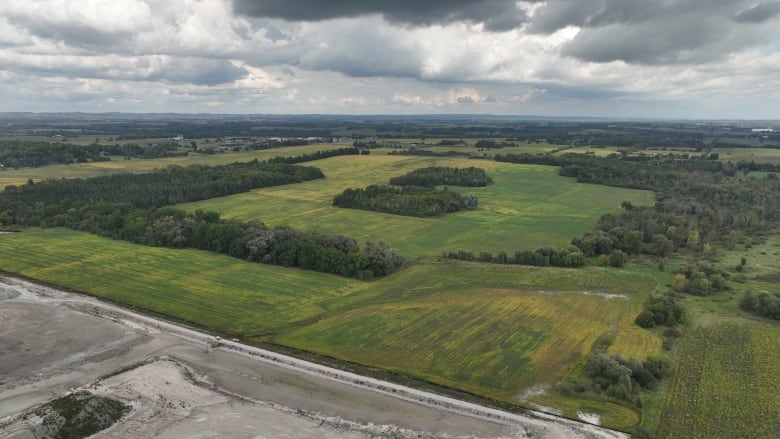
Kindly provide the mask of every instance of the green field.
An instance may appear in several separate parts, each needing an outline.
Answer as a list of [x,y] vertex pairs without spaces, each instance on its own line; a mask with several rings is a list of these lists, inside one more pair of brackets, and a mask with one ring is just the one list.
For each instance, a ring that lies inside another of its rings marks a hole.
[[22,185],[29,179],[35,181],[64,178],[84,178],[121,173],[135,173],[146,172],[173,165],[184,166],[199,164],[204,165],[217,165],[250,161],[255,159],[264,160],[279,156],[292,156],[324,150],[342,148],[350,145],[334,143],[291,147],[284,147],[264,150],[244,152],[234,152],[218,154],[208,154],[192,153],[188,156],[152,159],[114,160],[110,161],[53,165],[36,168],[25,168],[0,171],[0,189],[8,185]]
[[[573,270],[514,267],[461,263],[439,263],[413,267],[373,286],[375,296],[352,307],[329,314],[318,322],[282,335],[276,339],[284,344],[331,356],[402,372],[504,401],[516,400],[519,393],[532,385],[542,383],[553,384],[562,378],[571,367],[587,355],[596,337],[611,331],[632,341],[631,352],[623,351],[622,356],[660,351],[660,341],[654,334],[634,326],[633,319],[640,311],[647,291],[656,287],[653,279],[600,269]],[[586,293],[591,291],[625,293],[625,298],[609,298]]]
[[176,250],[140,246],[120,241],[115,241],[64,229],[44,229],[12,234],[0,234],[0,270],[73,289],[164,314],[218,331],[229,333],[264,334],[323,313],[327,302],[349,295],[355,285],[350,280],[335,276],[244,262],[230,257],[192,250]]
[[780,437],[780,349],[780,327],[776,324],[725,319],[696,325],[689,329],[680,346],[674,380],[669,389],[667,401],[658,423],[657,436],[665,438],[729,438],[746,437],[765,438]]
[[[223,217],[262,221],[269,226],[287,225],[297,229],[352,237],[361,242],[383,240],[405,255],[438,255],[442,252],[464,250],[514,253],[517,249],[533,249],[545,246],[565,246],[575,237],[592,228],[602,214],[618,210],[624,199],[638,205],[653,204],[653,194],[649,192],[578,183],[571,178],[557,176],[557,168],[542,166],[513,164],[463,158],[437,158],[402,156],[372,155],[368,156],[343,156],[312,162],[312,166],[321,167],[327,178],[323,180],[259,190],[227,197],[180,205],[184,210],[193,211],[198,209],[219,211]],[[334,196],[348,187],[362,187],[376,183],[385,183],[392,177],[426,166],[480,167],[486,170],[496,183],[484,188],[452,188],[464,195],[477,195],[480,208],[433,219],[416,218],[333,207],[331,203]]]
[[[371,283],[310,272],[250,263],[205,252],[144,247],[63,229],[45,229],[0,235],[0,269],[167,315],[249,340],[271,341],[358,363],[389,369],[506,402],[520,403],[519,393],[539,382],[554,384],[587,354],[596,338],[609,331],[617,335],[615,346],[621,355],[645,357],[660,351],[660,340],[654,333],[634,326],[633,321],[647,295],[658,286],[654,277],[635,272],[592,267],[578,270],[478,264],[455,261],[428,261]],[[612,410],[605,404],[602,409],[623,420],[621,426],[636,418],[634,412],[626,422],[624,408]],[[608,298],[596,293],[622,294],[626,297]]]
[[712,152],[719,154],[719,160],[724,161],[730,161],[735,164],[739,161],[754,161],[757,163],[765,163],[780,164],[780,150],[765,148],[715,148]]

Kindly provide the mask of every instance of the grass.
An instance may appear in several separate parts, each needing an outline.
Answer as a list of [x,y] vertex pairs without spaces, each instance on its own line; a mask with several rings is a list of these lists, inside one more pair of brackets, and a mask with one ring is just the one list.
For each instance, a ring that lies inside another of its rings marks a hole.
[[633,409],[605,400],[598,400],[571,398],[553,394],[540,395],[529,399],[532,403],[537,405],[543,411],[549,407],[555,407],[554,411],[572,419],[578,419],[578,413],[592,414],[598,416],[601,425],[606,425],[623,431],[628,430],[640,423],[640,415]]
[[659,420],[657,430],[657,437],[702,438],[768,437],[780,437],[780,366],[780,350],[780,332],[776,324],[760,322],[750,322],[734,319],[696,325],[689,329],[680,346],[674,381],[671,385],[666,404]]
[[[616,349],[623,355],[647,356],[659,350],[660,341],[650,332],[635,327],[632,322],[648,293],[658,285],[653,277],[633,272],[593,267],[578,270],[494,265],[430,259],[372,283],[298,270],[255,264],[205,252],[144,247],[63,229],[43,229],[0,235],[0,269],[191,322],[209,329],[256,341],[269,341],[365,365],[378,367],[468,391],[503,402],[520,403],[517,395],[538,382],[554,383],[586,355],[596,338],[608,331],[617,334]],[[621,411],[604,408],[612,417],[623,418]],[[621,299],[587,293],[625,294]],[[648,339],[640,345],[635,342],[639,331]]]
[[656,436],[687,438],[780,437],[780,354],[777,348],[780,344],[780,323],[757,317],[738,309],[738,303],[744,292],[776,291],[780,274],[780,236],[772,235],[764,243],[746,247],[741,244],[731,250],[720,248],[718,266],[730,272],[733,279],[740,274],[735,269],[743,256],[748,261],[742,273],[744,281],[730,282],[731,290],[707,297],[684,296],[683,303],[692,315],[693,322],[678,343],[675,371],[672,383],[668,383],[656,423]]
[[730,161],[735,164],[739,161],[754,161],[758,163],[765,163],[780,164],[780,150],[767,148],[715,148],[712,152],[719,154],[719,160],[724,161]]
[[255,159],[265,160],[278,156],[291,156],[349,146],[344,144],[322,144],[292,147],[285,147],[256,151],[215,154],[205,154],[193,153],[189,156],[153,159],[111,160],[113,161],[54,165],[36,168],[26,168],[7,170],[0,172],[0,188],[10,185],[20,185],[26,183],[29,178],[35,181],[64,178],[84,178],[121,173],[132,173],[147,172],[158,168],[162,168],[172,165],[186,166],[195,164],[216,165],[250,161]]
[[243,262],[234,258],[204,252],[146,247],[101,238],[64,229],[46,229],[0,235],[0,269],[6,271],[163,314],[225,333],[264,334],[323,313],[327,302],[350,293],[354,285],[348,280],[334,276]]
[[[544,246],[562,246],[591,228],[602,214],[619,209],[620,203],[626,200],[638,205],[647,205],[653,203],[653,194],[648,192],[577,183],[574,179],[557,176],[557,168],[529,165],[520,165],[462,158],[437,158],[381,155],[368,156],[342,156],[314,162],[328,177],[324,180],[262,190],[178,206],[189,211],[199,209],[220,211],[223,217],[251,220],[259,219],[270,226],[288,225],[296,229],[349,236],[362,242],[383,240],[405,255],[438,255],[445,251],[506,251],[512,253],[519,249],[533,249]],[[464,195],[477,195],[480,207],[474,211],[462,212],[435,219],[414,218],[332,207],[332,198],[348,187],[363,187],[375,183],[385,183],[392,177],[426,166],[481,167],[494,179],[495,184],[482,188],[456,188]]]

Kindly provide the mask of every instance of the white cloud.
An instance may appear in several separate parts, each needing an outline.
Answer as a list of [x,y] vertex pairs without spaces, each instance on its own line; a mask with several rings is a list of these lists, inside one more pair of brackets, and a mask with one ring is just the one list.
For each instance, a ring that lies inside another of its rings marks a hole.
[[[8,95],[0,110],[43,107],[73,101],[75,110],[108,109],[142,111],[165,108],[177,111],[199,111],[200,105],[237,111],[288,112],[457,112],[574,114],[615,112],[624,116],[626,107],[640,115],[666,115],[661,106],[699,110],[701,115],[773,115],[765,101],[780,99],[780,55],[767,48],[780,46],[779,14],[760,15],[760,11],[780,9],[771,1],[761,8],[745,0],[717,0],[709,10],[694,8],[705,0],[670,0],[668,8],[641,15],[642,1],[590,0],[554,0],[518,4],[531,24],[486,32],[480,19],[423,20],[409,25],[395,11],[391,22],[381,15],[335,15],[324,21],[297,22],[237,16],[228,0],[4,0],[0,5],[0,84]],[[669,18],[670,11],[701,18],[688,26],[695,31],[690,38],[681,23]],[[660,20],[669,27],[669,38],[649,32]],[[684,45],[668,43],[679,36],[686,36]]]

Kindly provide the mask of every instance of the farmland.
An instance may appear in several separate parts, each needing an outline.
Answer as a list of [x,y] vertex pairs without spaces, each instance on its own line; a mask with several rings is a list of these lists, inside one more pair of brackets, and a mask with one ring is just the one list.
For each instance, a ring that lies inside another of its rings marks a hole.
[[700,324],[689,330],[680,347],[674,381],[669,388],[668,402],[658,422],[658,437],[724,438],[745,437],[780,437],[780,425],[776,424],[780,416],[780,367],[780,355],[776,347],[780,344],[780,332],[775,324],[727,320]]
[[261,334],[323,313],[325,302],[351,293],[353,286],[348,280],[339,277],[242,262],[232,258],[198,251],[161,249],[134,245],[61,229],[45,229],[16,234],[0,235],[0,269],[6,271],[167,315],[221,332],[232,333]]
[[[353,361],[420,376],[429,380],[507,401],[535,383],[555,383],[588,352],[595,339],[609,331],[631,338],[639,331],[648,341],[641,354],[660,350],[660,340],[651,333],[635,328],[631,317],[640,311],[644,291],[655,286],[647,279],[630,279],[599,275],[597,271],[582,279],[564,270],[498,267],[487,269],[476,264],[434,265],[413,268],[399,274],[392,280],[375,285],[377,297],[354,308],[331,313],[318,322],[279,337],[277,341],[300,348]],[[595,291],[627,291],[631,296],[610,299],[584,292],[595,287]],[[590,280],[600,278],[597,285],[588,285]],[[568,286],[570,291],[549,291]],[[479,273],[485,276],[484,281],[477,281]],[[465,276],[453,277],[455,270]],[[636,352],[620,352],[624,355]]]
[[53,165],[36,168],[27,168],[6,170],[0,173],[0,188],[10,185],[22,185],[29,179],[36,181],[64,178],[84,178],[121,173],[133,173],[148,172],[152,170],[169,166],[208,165],[217,165],[256,160],[265,160],[279,156],[292,156],[324,150],[342,148],[348,145],[335,143],[292,147],[283,147],[264,150],[221,154],[192,154],[188,156],[151,159],[135,159],[129,160],[115,159],[111,161]]
[[[482,160],[477,161],[464,158],[436,158],[380,155],[366,156],[342,156],[315,162],[326,174],[326,180],[268,189],[178,206],[190,212],[199,209],[219,211],[223,217],[262,221],[272,227],[284,225],[303,230],[350,236],[358,241],[383,240],[404,255],[438,255],[445,251],[513,251],[552,245],[562,246],[591,228],[602,214],[618,210],[622,201],[629,201],[637,205],[652,205],[653,194],[649,192],[575,183],[573,179],[557,176],[557,168],[529,165],[518,165]],[[483,188],[463,188],[457,190],[464,195],[476,195],[480,201],[478,210],[452,214],[436,219],[412,218],[380,213],[341,209],[331,206],[333,197],[346,188],[387,182],[390,178],[427,166],[478,167],[485,169],[496,183]]]
[[[219,212],[222,219],[260,220],[276,232],[291,229],[386,243],[410,260],[399,271],[371,282],[249,262],[203,251],[146,247],[64,229],[27,229],[20,233],[0,233],[0,269],[172,318],[207,330],[368,373],[468,392],[496,403],[533,407],[575,418],[581,413],[597,416],[603,425],[631,432],[637,425],[658,437],[772,437],[780,435],[780,378],[777,365],[778,325],[737,308],[743,292],[776,292],[780,271],[780,238],[774,229],[777,183],[770,171],[711,166],[741,160],[779,163],[776,148],[706,148],[711,140],[652,131],[653,135],[627,139],[633,128],[586,130],[589,138],[577,139],[577,132],[564,124],[527,139],[496,134],[492,139],[517,145],[477,151],[473,145],[483,137],[445,134],[457,144],[440,143],[441,137],[390,137],[353,138],[371,144],[370,154],[333,157],[305,164],[322,169],[325,179],[269,188],[175,206],[192,213],[199,209]],[[477,209],[431,218],[417,218],[333,207],[333,197],[346,189],[388,183],[389,178],[431,166],[483,168],[494,183],[485,187],[452,187],[453,192],[479,197]],[[143,172],[170,165],[217,164],[295,155],[352,145],[352,138],[338,143],[142,160],[120,160],[0,171],[0,186],[38,180]],[[657,388],[638,389],[627,399],[590,386],[571,394],[567,385],[585,377],[586,362],[603,335],[615,336],[605,353],[644,359],[657,355],[672,361],[674,373]],[[669,293],[674,275],[692,263],[706,265],[722,273],[728,288],[696,296],[680,292],[675,298],[689,311],[690,323],[679,328],[641,328],[634,323],[649,295]],[[600,223],[606,251],[577,241],[578,248],[592,249],[580,270],[480,263],[480,254],[565,246],[592,229],[604,213],[616,213]],[[655,189],[668,204],[651,209],[656,197],[648,191],[579,183],[550,166],[496,162],[489,157],[496,153],[543,153],[557,159],[568,153],[588,153],[573,160],[575,170],[593,170],[591,182]],[[454,151],[485,157],[402,155],[390,153],[414,146],[435,153]],[[374,135],[382,131],[359,125],[334,127],[332,132]],[[691,179],[690,185],[664,185],[665,180],[678,182],[688,164],[695,173],[714,177]],[[472,251],[477,258],[443,259],[442,252]],[[632,180],[631,169],[644,171],[655,186]],[[695,159],[671,158],[641,158],[671,153],[693,155]],[[630,245],[628,232],[639,232],[635,247]],[[717,212],[708,218],[695,202]],[[605,141],[602,135],[620,140],[620,148]],[[699,185],[703,191],[674,194]]]
[[[501,401],[519,403],[518,394],[538,381],[552,385],[587,354],[594,340],[607,331],[616,334],[620,354],[646,356],[660,350],[660,338],[632,324],[647,293],[657,287],[653,277],[599,268],[571,270],[432,261],[410,267],[392,277],[368,283],[308,272],[254,264],[203,252],[150,248],[117,242],[63,229],[47,229],[0,235],[0,269],[167,315],[214,330],[257,341],[270,341],[362,364],[385,368]],[[601,293],[623,294],[612,299]]]

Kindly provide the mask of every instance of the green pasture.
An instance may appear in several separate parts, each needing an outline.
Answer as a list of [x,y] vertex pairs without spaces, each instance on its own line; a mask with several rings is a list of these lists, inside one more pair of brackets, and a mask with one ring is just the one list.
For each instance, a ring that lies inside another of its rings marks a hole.
[[[521,165],[463,158],[370,155],[335,157],[311,163],[323,170],[327,179],[262,190],[178,206],[189,211],[200,209],[220,212],[223,217],[247,220],[259,220],[272,227],[284,225],[303,230],[348,236],[361,241],[384,241],[405,255],[438,255],[442,252],[464,250],[514,253],[517,249],[533,249],[544,246],[565,246],[575,237],[592,228],[602,214],[618,210],[623,200],[639,205],[653,204],[653,194],[649,192],[578,183],[574,179],[558,176],[557,168],[532,165]],[[464,211],[439,218],[425,219],[333,207],[331,203],[334,196],[349,187],[363,187],[376,183],[386,183],[392,177],[426,166],[481,167],[495,180],[494,184],[484,188],[451,188],[465,195],[476,195],[479,199],[479,209],[472,211]]]
[[283,147],[257,151],[210,154],[190,153],[190,156],[152,159],[137,159],[125,160],[120,157],[111,161],[52,165],[38,168],[25,168],[0,171],[0,188],[10,185],[20,185],[26,183],[29,178],[35,181],[64,178],[84,178],[121,173],[136,173],[147,172],[172,165],[185,166],[198,164],[205,165],[219,165],[237,162],[247,162],[255,159],[264,160],[279,156],[292,156],[319,151],[346,147],[350,145],[334,143],[289,147]]

